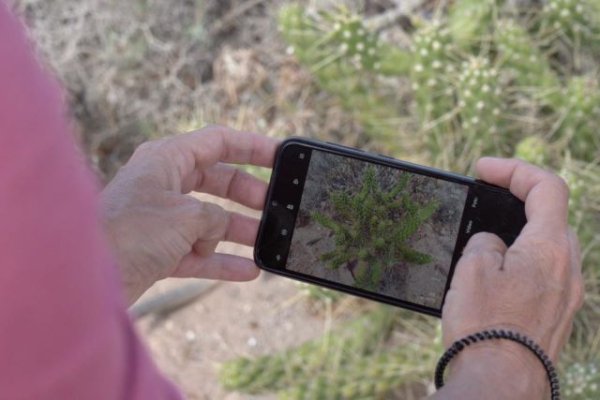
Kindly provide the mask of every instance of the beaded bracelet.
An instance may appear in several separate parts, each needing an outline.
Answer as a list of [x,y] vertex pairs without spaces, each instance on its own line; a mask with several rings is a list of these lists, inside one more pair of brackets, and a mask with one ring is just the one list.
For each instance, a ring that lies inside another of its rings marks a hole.
[[454,357],[467,346],[481,341],[495,339],[504,339],[519,343],[533,352],[543,365],[545,369],[550,383],[551,395],[551,400],[560,400],[560,393],[558,377],[555,369],[551,361],[544,351],[532,340],[525,336],[515,332],[502,330],[483,330],[483,331],[469,335],[455,342],[443,355],[438,362],[435,372],[435,383],[436,389],[441,388],[444,384],[443,376],[445,368]]

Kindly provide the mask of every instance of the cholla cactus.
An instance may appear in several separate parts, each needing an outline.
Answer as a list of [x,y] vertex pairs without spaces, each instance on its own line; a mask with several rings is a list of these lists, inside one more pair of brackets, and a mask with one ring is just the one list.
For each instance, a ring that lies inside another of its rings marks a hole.
[[566,87],[561,91],[549,96],[548,101],[555,109],[558,117],[558,133],[568,144],[573,156],[583,160],[591,161],[600,158],[600,136],[597,131],[600,124],[600,89],[597,79],[590,77],[574,77],[568,83]]
[[376,33],[367,28],[361,19],[344,9],[324,10],[308,12],[297,4],[282,7],[279,19],[280,30],[288,45],[288,53],[293,54],[313,72],[317,84],[326,91],[335,95],[343,106],[360,122],[371,137],[394,137],[397,132],[396,120],[398,112],[397,101],[394,97],[383,96],[376,89],[376,79],[378,75],[395,75],[405,73],[410,61],[407,53],[393,46],[383,45]]
[[506,137],[507,133],[501,129],[503,124],[502,113],[503,113],[502,90],[498,82],[498,70],[491,65],[487,59],[480,57],[476,57],[463,62],[458,81],[458,88],[457,93],[461,124],[466,143],[483,152],[500,153],[502,144],[508,141]]
[[506,19],[498,22],[495,32],[496,45],[498,52],[498,61],[501,68],[508,74],[510,79],[524,91],[532,91],[540,88],[545,89],[558,87],[559,83],[556,75],[552,70],[547,58],[535,44],[527,31],[512,19]]
[[600,369],[597,362],[583,363],[576,362],[569,366],[566,370],[563,381],[564,392],[568,399],[573,400],[582,400],[595,399],[600,397]]
[[542,29],[546,35],[553,36],[566,40],[572,47],[577,48],[583,44],[590,44],[598,49],[598,40],[600,40],[599,15],[599,5],[593,1],[581,0],[548,0],[544,5],[541,15],[541,21]]
[[299,5],[292,5],[283,8],[280,17],[280,29],[287,41],[293,43],[289,49],[289,53],[296,53],[301,60],[313,63],[313,69],[323,68],[333,63],[353,66],[356,70],[377,70],[381,69],[379,43],[377,34],[367,29],[362,20],[357,16],[350,13],[346,10],[340,9],[335,12],[322,11],[308,14]]
[[454,3],[450,9],[448,18],[450,30],[455,43],[462,47],[467,48],[477,47],[482,40],[490,36],[494,27],[494,20],[499,1],[497,0],[462,0]]
[[378,49],[380,43],[378,40],[377,35],[367,30],[362,21],[358,16],[342,16],[333,19],[334,34],[332,40],[336,45],[339,43],[341,53],[352,62],[357,69],[379,70],[381,66]]
[[[416,380],[430,373],[429,369],[434,363],[437,355],[433,349],[425,351],[421,346],[410,346],[406,348],[393,350],[389,352],[372,355],[364,357],[349,365],[340,365],[339,371],[331,376],[322,376],[279,394],[278,399],[283,400],[335,400],[358,399],[374,399],[383,398],[404,383]],[[412,364],[415,356],[419,359],[422,367],[414,368]]]

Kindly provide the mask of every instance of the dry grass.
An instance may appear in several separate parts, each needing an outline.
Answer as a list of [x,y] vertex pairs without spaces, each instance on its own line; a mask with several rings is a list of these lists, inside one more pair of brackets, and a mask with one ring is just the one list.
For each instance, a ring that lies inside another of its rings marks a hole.
[[[77,122],[83,143],[91,159],[104,178],[110,178],[138,144],[150,138],[196,129],[208,123],[216,123],[278,136],[299,135],[330,137],[351,144],[356,143],[362,130],[333,100],[322,94],[316,94],[310,75],[288,56],[277,32],[275,15],[282,0],[226,0],[197,0],[170,2],[155,0],[122,2],[95,0],[75,1],[13,0],[15,11],[23,17],[45,61],[67,88],[71,112]],[[378,2],[368,2],[374,10]]]

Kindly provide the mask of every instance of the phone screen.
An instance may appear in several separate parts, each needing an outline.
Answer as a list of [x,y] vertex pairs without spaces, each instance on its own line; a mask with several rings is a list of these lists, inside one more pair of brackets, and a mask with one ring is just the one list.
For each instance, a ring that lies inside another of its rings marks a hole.
[[526,222],[523,203],[507,190],[489,185],[471,178],[334,145],[305,139],[290,139],[282,145],[277,158],[255,247],[255,261],[259,266],[272,272],[430,314],[439,316],[457,262],[466,243],[473,234],[483,231],[495,233],[510,246]]
[[286,264],[287,269],[340,284],[391,297],[430,308],[439,309],[443,300],[465,203],[469,189],[467,185],[434,178],[314,149],[311,155]]

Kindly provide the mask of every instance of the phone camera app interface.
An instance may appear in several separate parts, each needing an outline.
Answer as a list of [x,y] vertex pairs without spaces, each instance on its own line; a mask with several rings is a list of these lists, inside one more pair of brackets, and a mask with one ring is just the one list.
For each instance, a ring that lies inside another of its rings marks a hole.
[[315,150],[310,160],[286,265],[287,269],[315,277],[436,309],[441,307],[469,186]]

